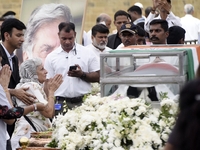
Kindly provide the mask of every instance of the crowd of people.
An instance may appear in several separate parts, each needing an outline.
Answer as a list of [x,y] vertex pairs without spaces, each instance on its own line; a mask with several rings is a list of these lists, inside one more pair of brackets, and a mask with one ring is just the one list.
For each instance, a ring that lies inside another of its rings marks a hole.
[[[64,114],[67,110],[82,105],[84,96],[90,92],[92,82],[100,82],[100,53],[106,53],[111,50],[133,45],[144,45],[153,44],[151,45],[183,44],[187,41],[191,41],[197,43],[200,41],[200,20],[192,16],[194,12],[194,7],[190,4],[186,4],[184,8],[186,15],[181,18],[174,15],[171,10],[171,0],[156,1],[152,0],[152,6],[145,9],[145,16],[142,15],[143,7],[142,3],[137,3],[125,10],[118,10],[114,15],[114,19],[113,23],[116,27],[115,33],[110,32],[110,27],[112,23],[112,17],[105,13],[101,13],[96,19],[96,21],[90,31],[84,32],[82,45],[76,42],[76,31],[71,12],[69,8],[62,4],[45,4],[35,9],[31,15],[27,25],[14,17],[15,13],[12,12],[2,16],[0,23],[2,20],[1,29],[0,58],[1,62],[0,79],[0,122],[1,134],[0,147],[4,150],[14,150],[19,147],[19,139],[23,136],[30,138],[30,133],[45,131],[51,128],[51,119],[59,113]],[[166,148],[172,147],[183,150],[184,142],[177,141],[177,138],[183,137],[185,132],[189,138],[189,133],[181,127],[182,123],[187,122],[183,114],[189,113],[199,115],[197,109],[198,105],[191,104],[191,109],[182,108],[186,100],[184,96],[184,88],[180,98],[180,118],[171,135]],[[155,87],[148,87],[149,97],[152,101],[158,101],[156,94]],[[138,97],[139,93],[138,88],[128,87],[127,96]],[[191,149],[199,148],[188,144],[186,148]],[[106,67],[106,71],[111,73],[113,68]],[[194,98],[195,104],[199,102],[199,96]],[[119,87],[113,86],[109,91]],[[22,53],[16,52],[17,56],[15,54],[16,49]]]

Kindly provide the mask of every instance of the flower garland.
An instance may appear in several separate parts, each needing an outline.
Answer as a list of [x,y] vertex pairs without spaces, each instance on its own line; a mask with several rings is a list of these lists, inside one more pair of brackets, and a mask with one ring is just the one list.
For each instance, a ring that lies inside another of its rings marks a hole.
[[173,100],[167,99],[163,99],[160,103],[160,108],[153,108],[151,104],[146,103],[146,101],[142,99],[131,99],[127,97],[116,96],[114,97],[101,97],[97,94],[98,95],[89,95],[81,106],[67,112],[64,116],[60,115],[55,119],[53,121],[53,128],[52,141],[47,145],[50,147],[59,148],[63,150],[124,150],[139,150],[143,149],[148,150],[157,150],[163,148],[168,138],[168,136],[175,123],[175,119],[177,114],[177,104]]

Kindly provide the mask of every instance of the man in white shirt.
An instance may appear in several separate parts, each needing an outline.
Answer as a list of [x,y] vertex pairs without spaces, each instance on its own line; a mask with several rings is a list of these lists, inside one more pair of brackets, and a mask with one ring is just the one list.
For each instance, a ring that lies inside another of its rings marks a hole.
[[185,14],[186,14],[185,16],[181,18],[181,22],[182,26],[186,31],[185,37],[185,41],[189,41],[196,40],[200,39],[200,20],[194,17],[193,18],[194,8],[192,4],[186,4],[184,7]]
[[[146,31],[149,32],[149,23],[154,19],[163,19],[167,21],[168,22],[168,26],[170,27],[175,25],[177,26],[181,26],[180,18],[174,15],[171,10],[171,0],[164,0],[162,1],[152,0],[153,2],[153,8],[151,12],[148,16],[146,20],[145,21],[145,26],[144,26]],[[160,12],[160,14],[156,17],[155,18],[156,14],[156,10],[157,8]]]
[[[165,20],[161,19],[155,19],[150,22],[150,29],[149,33],[150,37],[150,41],[151,41],[153,45],[166,45],[167,43],[167,39],[169,35],[168,24],[169,23]],[[179,61],[177,56],[165,56],[157,58],[152,57],[150,60],[152,62],[154,61],[155,63],[158,59],[158,61],[163,61],[163,60],[168,63],[174,66],[177,66]],[[174,84],[170,85],[167,85],[167,86],[164,91],[168,91],[168,88],[171,89],[169,90],[175,94],[177,94],[179,91],[179,86]],[[179,36],[178,33],[177,36]]]
[[86,46],[86,47],[94,52],[98,58],[100,57],[100,53],[105,53],[107,51],[111,50],[110,48],[106,46],[108,41],[108,38],[109,30],[105,25],[101,24],[96,24],[98,25],[93,26],[92,31],[91,29],[92,33],[91,40],[92,38],[92,43]]
[[122,41],[122,43],[116,48],[118,49],[129,46],[134,45],[144,45],[145,41],[145,31],[139,26],[132,23],[128,23],[123,25],[122,26],[120,32],[120,37]]
[[166,20],[160,19],[155,19],[150,22],[150,27],[149,32],[150,40],[152,43],[153,44],[165,44],[163,45],[167,44],[167,38],[169,34],[168,29],[168,22]]
[[[96,22],[96,24],[102,24],[106,25],[107,28],[110,29],[112,21],[111,17],[107,14],[106,13],[102,13],[97,17]],[[91,30],[89,30],[86,34],[85,32],[84,42],[84,46],[86,46],[92,43],[91,35],[92,36]]]
[[[92,35],[91,40],[92,38],[92,44],[87,45],[86,47],[92,51],[93,52],[94,52],[97,57],[99,61],[100,64],[100,54],[103,53],[109,53],[107,52],[113,49],[110,49],[110,48],[106,46],[108,41],[109,30],[105,25],[101,24],[96,24],[98,25],[93,26],[92,31],[91,29]],[[107,73],[113,72],[111,68],[107,66],[107,62],[104,67],[105,67],[106,74]],[[105,90],[106,95],[108,95],[109,89],[110,91],[111,86],[107,86],[106,85]]]
[[131,20],[136,26],[138,23],[145,22],[145,18],[142,17],[142,9],[138,6],[134,5],[132,6],[127,10],[129,14],[131,16]]
[[58,112],[64,113],[64,103],[66,102],[67,108],[71,109],[76,106],[82,105],[84,95],[89,93],[91,90],[91,86],[90,82],[99,82],[100,74],[100,65],[98,60],[94,53],[85,47],[79,44],[75,43],[76,36],[75,27],[76,26],[72,23],[63,22],[58,25],[59,31],[58,35],[60,40],[61,45],[55,50],[46,57],[44,68],[48,71],[47,78],[52,78],[56,74],[63,74],[63,82],[60,86],[55,93],[56,99],[56,103],[60,104],[61,108]]
[[[140,7],[143,12],[143,10],[144,7],[142,3],[138,2],[137,2],[133,5]],[[143,18],[146,19],[146,17],[142,15]]]
[[[169,23],[165,20],[161,19],[155,19],[150,22],[150,29],[149,34],[151,43],[154,45],[166,45],[167,43],[167,39],[169,35],[168,24]],[[176,56],[171,56],[173,57],[168,58],[170,57],[163,57],[164,60],[169,63],[173,65],[177,65],[177,61],[178,61]]]

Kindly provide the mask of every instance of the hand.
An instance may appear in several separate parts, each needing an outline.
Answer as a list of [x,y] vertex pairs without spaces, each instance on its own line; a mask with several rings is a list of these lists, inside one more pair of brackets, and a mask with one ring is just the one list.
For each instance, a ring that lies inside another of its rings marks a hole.
[[77,69],[72,71],[68,71],[68,76],[73,77],[81,77],[83,73],[83,71],[82,71],[80,66],[77,64],[74,65],[77,66]]
[[57,90],[62,83],[63,82],[63,78],[61,74],[58,74],[56,75],[52,78],[48,80],[47,85],[46,84],[48,91],[48,93],[52,92],[53,93]]
[[8,65],[4,65],[1,70],[0,73],[0,82],[1,86],[5,89],[7,89],[10,81],[11,71],[9,66]]
[[28,87],[26,88],[15,89],[15,93],[14,96],[15,96],[25,104],[28,105],[34,104],[33,103],[36,98],[35,96],[30,94],[27,92],[26,92],[29,88]]
[[154,11],[155,10],[160,6],[161,2],[160,0],[152,0],[153,6]]
[[165,12],[169,13],[171,10],[171,5],[165,0],[163,0],[160,5],[161,9],[160,10],[161,12]]
[[104,68],[106,73],[108,74],[113,72],[116,71],[107,65],[106,64]]
[[42,103],[36,103],[37,109],[37,111],[43,111],[45,108],[47,106]]

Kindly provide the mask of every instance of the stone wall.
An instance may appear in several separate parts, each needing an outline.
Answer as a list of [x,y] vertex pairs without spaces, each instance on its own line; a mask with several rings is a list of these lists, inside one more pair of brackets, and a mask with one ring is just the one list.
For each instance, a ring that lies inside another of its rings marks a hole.
[[19,18],[20,16],[21,6],[22,0],[0,0],[0,16],[1,16],[6,12],[10,10],[11,10],[15,12],[16,12],[16,17]]
[[[140,1],[144,6],[144,8],[145,8],[152,5],[152,0],[87,0],[88,2],[86,9],[85,16],[84,30],[89,31],[94,24],[95,24],[96,18],[100,13],[104,12],[108,14],[113,18],[114,14],[117,10],[126,10],[136,2]],[[180,17],[184,16],[184,12],[183,8],[185,3],[189,3],[193,4],[195,8],[195,12],[194,16],[199,18],[200,20],[200,0],[171,0],[172,2],[172,10],[174,13],[175,14]],[[5,12],[9,10],[12,10],[16,12],[16,17],[19,18],[20,14],[22,0],[0,0],[0,16]],[[115,28],[116,27],[112,24],[111,30],[114,30]]]
[[[121,10],[126,10],[135,3],[137,2],[141,2],[144,6],[144,8],[149,7],[147,6],[152,6],[152,0],[88,0],[88,4],[86,10],[85,22],[84,27],[86,31],[90,29],[95,23],[96,16],[97,17],[100,13],[104,12],[112,16],[112,20],[114,16],[114,13],[118,10],[123,9]],[[191,3],[195,8],[195,12],[194,16],[199,18],[200,20],[200,0],[171,0],[172,2],[172,10],[174,14],[180,17],[184,16],[184,5],[187,3]],[[115,29],[115,27],[113,24],[111,30]]]

